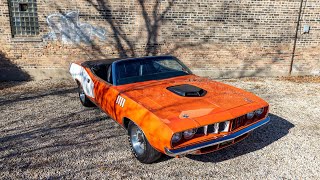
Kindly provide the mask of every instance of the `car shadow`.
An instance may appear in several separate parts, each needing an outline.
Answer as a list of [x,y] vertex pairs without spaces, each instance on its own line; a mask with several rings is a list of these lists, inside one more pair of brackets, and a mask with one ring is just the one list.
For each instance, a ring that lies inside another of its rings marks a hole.
[[[249,137],[238,143],[224,149],[218,151],[203,155],[187,155],[187,158],[198,161],[205,162],[211,162],[215,163],[220,162],[238,157],[248,153],[256,151],[261,149],[267,146],[280,139],[288,134],[290,129],[294,127],[294,125],[286,120],[274,114],[269,114],[270,119],[269,123],[253,131]],[[166,156],[159,161],[165,161],[171,158]]]

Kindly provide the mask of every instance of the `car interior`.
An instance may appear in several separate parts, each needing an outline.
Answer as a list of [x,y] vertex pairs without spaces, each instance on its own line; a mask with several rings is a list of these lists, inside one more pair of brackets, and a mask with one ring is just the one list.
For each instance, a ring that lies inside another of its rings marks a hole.
[[151,60],[138,59],[134,61],[129,60],[127,61],[122,61],[117,63],[116,66],[117,71],[115,73],[116,82],[113,82],[112,71],[112,65],[111,64],[120,59],[106,59],[91,61],[87,61],[82,64],[84,66],[90,68],[93,73],[100,78],[105,81],[111,84],[120,85],[137,82],[152,80],[156,80],[189,74],[189,72],[175,60],[171,58],[164,57],[159,59]]
[[111,75],[112,75],[111,71],[112,67],[111,69],[111,64],[98,64],[96,65],[91,67],[92,72],[97,76],[107,82],[112,84],[112,80]]

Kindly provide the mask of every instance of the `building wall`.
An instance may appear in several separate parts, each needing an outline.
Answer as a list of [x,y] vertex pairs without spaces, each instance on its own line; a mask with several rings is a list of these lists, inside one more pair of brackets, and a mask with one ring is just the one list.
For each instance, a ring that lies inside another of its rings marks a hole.
[[[295,60],[293,66],[293,71],[298,72],[305,74],[313,74],[320,75],[320,43],[319,45],[320,37],[320,1],[312,0],[307,0],[303,5],[303,9],[301,19],[301,26],[299,29],[299,35],[297,41],[297,50],[295,56]],[[310,25],[310,34],[303,34],[303,25]]]
[[[165,54],[172,54],[178,57],[190,67],[196,74],[220,77],[258,76],[277,76],[288,75],[290,66],[300,4],[300,0],[268,0],[262,1],[244,0],[149,0],[144,2],[140,0],[70,0],[66,1],[60,0],[37,0],[40,34],[33,37],[12,37],[7,0],[0,0],[0,79],[14,79],[15,74],[27,74],[33,79],[67,77],[66,73],[70,62],[80,60]],[[293,75],[320,75],[319,45],[320,41],[320,0],[304,0],[293,67]],[[309,34],[303,34],[303,28],[306,24],[311,27]]]

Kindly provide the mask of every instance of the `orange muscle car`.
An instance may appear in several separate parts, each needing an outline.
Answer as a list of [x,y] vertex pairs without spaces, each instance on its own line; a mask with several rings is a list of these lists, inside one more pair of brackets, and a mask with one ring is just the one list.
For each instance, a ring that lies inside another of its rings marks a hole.
[[124,128],[128,132],[129,142],[134,155],[141,163],[151,163],[157,160],[163,154],[175,157],[179,157],[189,154],[204,154],[218,150],[243,140],[255,129],[267,123],[270,119],[268,115],[269,106],[267,102],[249,92],[218,82],[194,75],[186,66],[173,56],[148,57],[121,59],[110,59],[72,63],[70,69],[72,76],[79,86],[79,99],[84,106],[96,105]]

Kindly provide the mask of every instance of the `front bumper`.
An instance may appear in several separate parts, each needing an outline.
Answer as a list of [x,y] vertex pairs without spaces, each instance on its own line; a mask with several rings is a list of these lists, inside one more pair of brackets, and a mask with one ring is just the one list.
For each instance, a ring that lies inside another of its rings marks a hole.
[[245,134],[250,132],[259,127],[269,122],[270,121],[270,117],[266,117],[266,118],[254,124],[243,129],[228,135],[224,136],[220,138],[205,142],[198,144],[192,145],[185,147],[177,149],[171,149],[165,148],[165,153],[169,156],[175,157],[176,156],[189,154],[191,152],[207,147],[222,143],[224,142],[233,140]]

